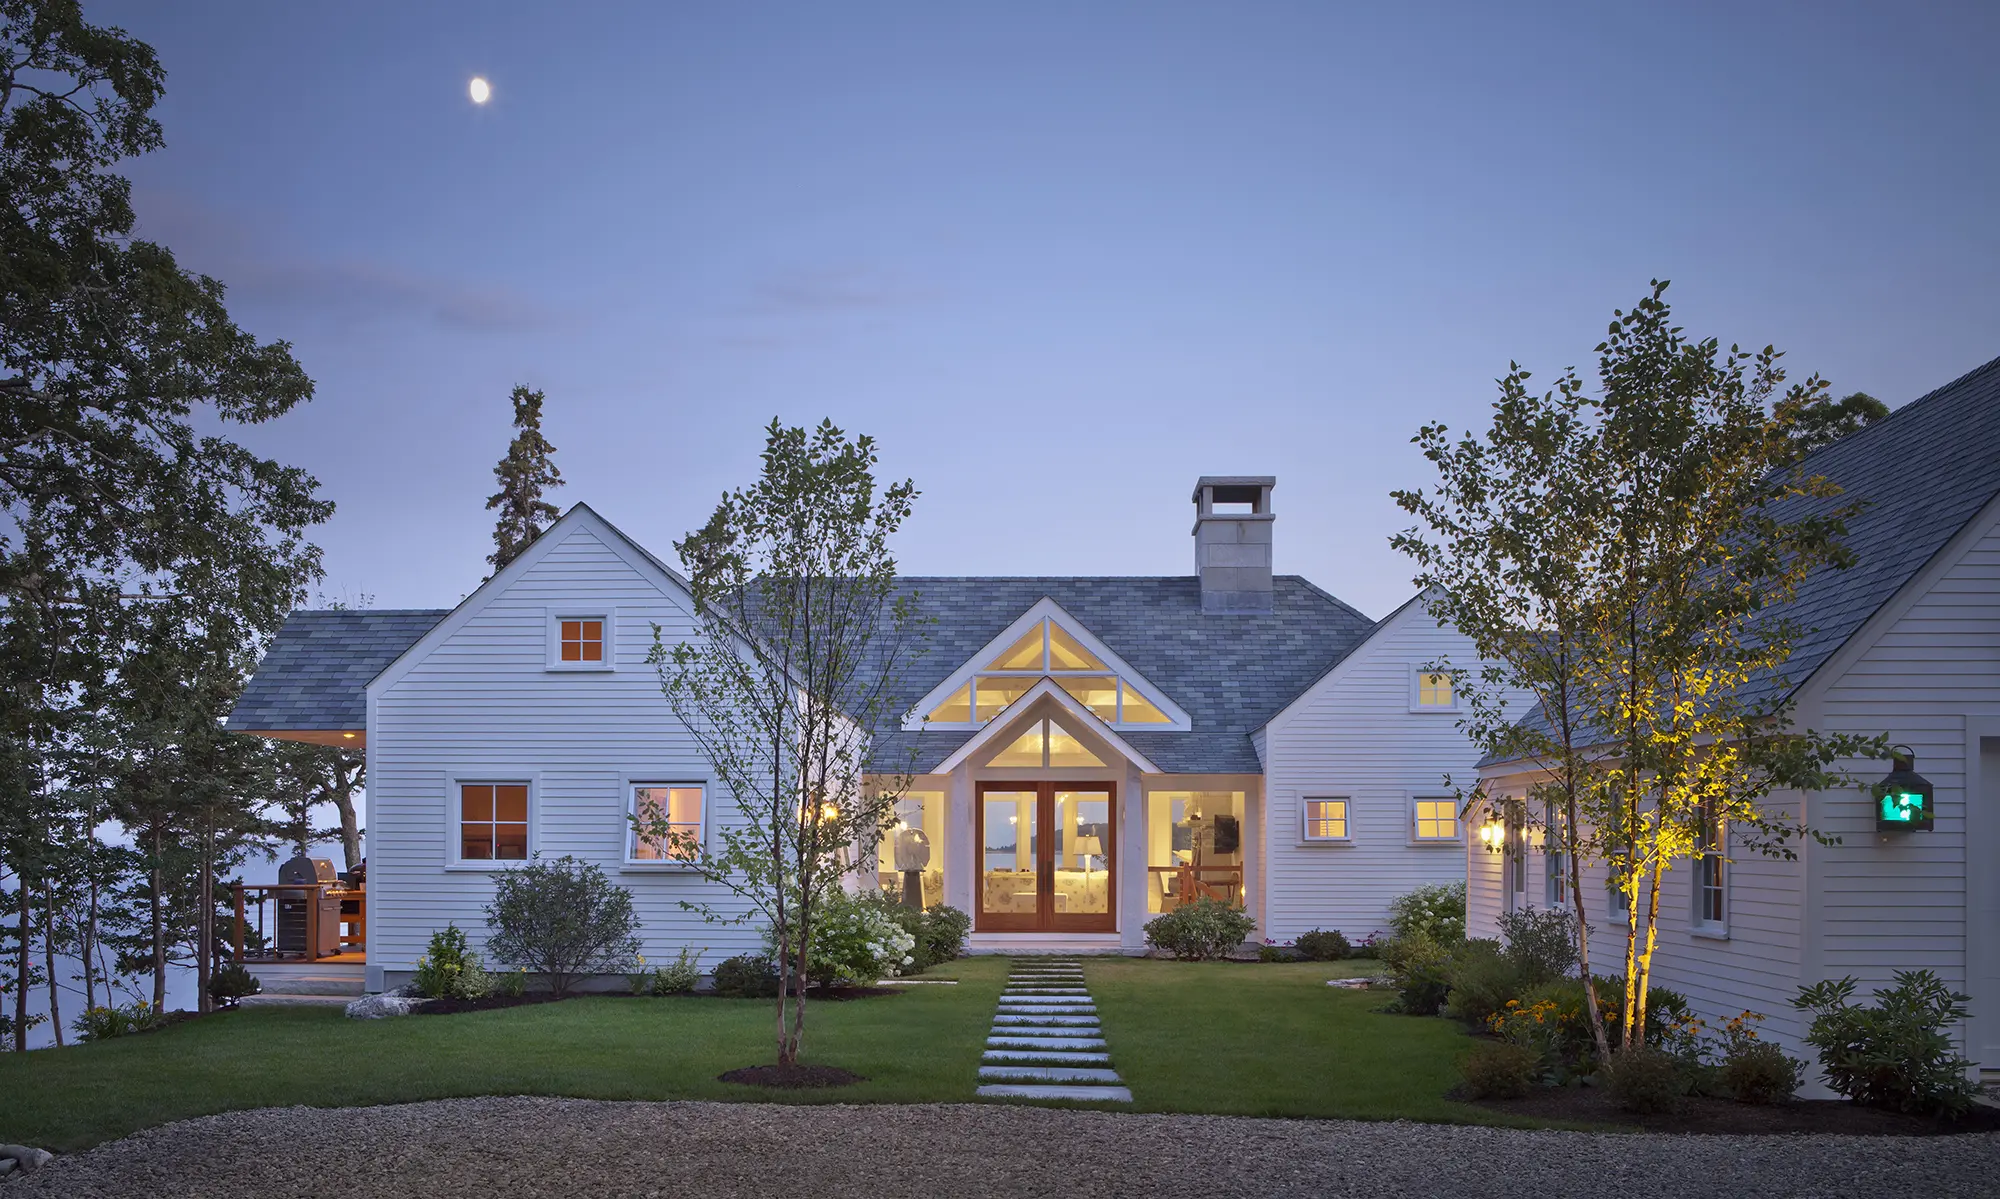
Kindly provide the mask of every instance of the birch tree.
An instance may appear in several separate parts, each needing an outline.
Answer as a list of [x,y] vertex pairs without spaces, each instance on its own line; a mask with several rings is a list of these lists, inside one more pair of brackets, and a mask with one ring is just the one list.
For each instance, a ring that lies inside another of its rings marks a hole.
[[[1617,312],[1598,353],[1598,389],[1590,394],[1573,370],[1536,396],[1517,365],[1503,381],[1492,427],[1483,438],[1428,425],[1414,439],[1440,474],[1435,487],[1394,493],[1420,524],[1392,540],[1417,563],[1419,585],[1441,589],[1433,610],[1471,638],[1490,667],[1454,670],[1470,698],[1466,729],[1488,754],[1538,772],[1523,819],[1545,802],[1563,814],[1546,832],[1551,849],[1563,854],[1582,949],[1589,945],[1583,864],[1602,865],[1610,887],[1629,899],[1622,933],[1624,996],[1616,1042],[1625,1049],[1643,1041],[1662,890],[1669,872],[1739,848],[1791,859],[1808,829],[1770,799],[1774,793],[1822,791],[1849,781],[1834,760],[1880,755],[1881,740],[1794,729],[1786,668],[1803,629],[1785,608],[1812,571],[1850,567],[1844,527],[1859,508],[1803,460],[1829,423],[1827,385],[1817,376],[1789,385],[1777,350],[1746,351],[1683,333],[1658,282],[1631,312]],[[1604,1056],[1612,1041],[1587,985],[1593,1033]],[[1502,697],[1516,689],[1532,698],[1532,711],[1508,711]],[[1491,802],[1475,787],[1467,799]]]
[[698,743],[735,808],[737,820],[711,820],[711,842],[704,844],[657,812],[634,816],[639,832],[734,895],[734,905],[685,904],[714,921],[762,920],[781,976],[775,1011],[778,1064],[796,1064],[806,1022],[809,957],[818,915],[863,860],[855,850],[880,838],[909,779],[910,762],[877,762],[874,747],[876,730],[904,714],[892,708],[898,680],[922,646],[922,625],[910,596],[899,594],[890,539],[909,516],[917,491],[909,480],[878,488],[876,443],[823,422],[812,432],[771,422],[760,476],[754,485],[726,493],[707,524],[674,545],[690,573],[699,630],[691,639],[670,642],[656,625],[652,656],[672,710]]

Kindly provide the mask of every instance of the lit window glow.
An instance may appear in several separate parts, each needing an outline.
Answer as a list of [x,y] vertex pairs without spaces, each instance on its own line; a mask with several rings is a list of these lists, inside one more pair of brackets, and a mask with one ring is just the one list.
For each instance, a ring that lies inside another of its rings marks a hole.
[[1338,840],[1348,838],[1348,824],[1347,801],[1343,799],[1306,799],[1303,806],[1304,837],[1308,840]]

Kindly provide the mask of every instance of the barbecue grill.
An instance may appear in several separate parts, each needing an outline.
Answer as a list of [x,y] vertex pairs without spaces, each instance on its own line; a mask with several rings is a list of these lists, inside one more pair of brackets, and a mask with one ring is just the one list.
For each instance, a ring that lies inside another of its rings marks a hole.
[[[305,955],[315,943],[322,953],[333,952],[339,944],[341,899],[330,890],[339,887],[338,877],[330,860],[297,855],[284,863],[277,870],[280,887],[318,887],[313,890],[280,890],[277,897],[276,946],[279,953]],[[317,937],[308,939],[308,920],[318,921]]]

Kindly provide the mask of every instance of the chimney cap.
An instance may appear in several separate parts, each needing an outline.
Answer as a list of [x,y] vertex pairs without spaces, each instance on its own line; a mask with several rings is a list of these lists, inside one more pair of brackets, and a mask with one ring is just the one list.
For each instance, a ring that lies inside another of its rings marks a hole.
[[1254,476],[1242,475],[1208,476],[1198,477],[1191,500],[1199,504],[1204,489],[1215,488],[1214,499],[1220,502],[1254,502],[1257,496],[1224,495],[1219,493],[1238,489],[1258,491],[1274,488],[1276,484],[1275,475]]

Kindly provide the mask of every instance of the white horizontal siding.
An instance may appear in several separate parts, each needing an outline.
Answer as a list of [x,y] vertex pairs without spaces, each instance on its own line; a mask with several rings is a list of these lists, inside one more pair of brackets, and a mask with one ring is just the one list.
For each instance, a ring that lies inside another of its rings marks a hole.
[[[656,623],[670,641],[694,634],[685,596],[660,588],[613,535],[579,522],[548,534],[561,538],[499,593],[478,598],[483,605],[376,695],[371,729],[370,965],[388,971],[391,984],[423,954],[431,934],[454,921],[477,945],[485,940],[484,909],[494,890],[491,872],[449,868],[448,779],[453,772],[537,780],[530,845],[547,858],[569,854],[595,863],[633,895],[648,961],[670,960],[683,946],[705,949],[705,962],[755,947],[755,926],[711,924],[680,908],[680,900],[721,902],[720,889],[684,872],[624,869],[626,777],[706,781],[711,769],[661,694],[657,673],[646,661]],[[615,613],[614,671],[548,671],[547,622],[550,614]],[[710,826],[736,817],[733,803],[710,784]]]
[[[1457,726],[1457,714],[1410,711],[1412,668],[1445,659],[1468,665],[1475,659],[1471,642],[1413,605],[1383,628],[1332,676],[1318,684],[1269,727],[1265,748],[1268,851],[1265,936],[1286,941],[1313,928],[1338,929],[1354,940],[1387,927],[1390,900],[1418,886],[1465,879],[1466,855],[1460,844],[1413,844],[1410,806],[1413,795],[1449,797],[1446,776],[1462,786],[1471,783],[1478,754]],[[1347,797],[1351,843],[1323,845],[1302,840],[1301,805],[1307,797]]]

